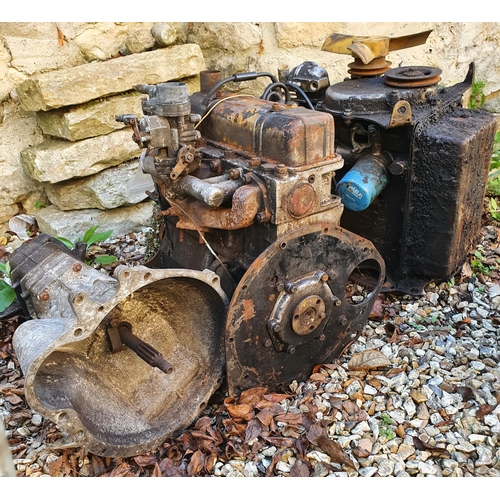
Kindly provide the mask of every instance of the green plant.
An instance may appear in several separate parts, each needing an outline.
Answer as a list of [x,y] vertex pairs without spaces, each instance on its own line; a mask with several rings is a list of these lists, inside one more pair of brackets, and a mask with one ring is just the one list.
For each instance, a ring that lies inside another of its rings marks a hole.
[[[76,243],[81,242],[85,243],[87,251],[94,243],[102,242],[108,239],[112,233],[112,230],[101,232],[96,232],[98,225],[95,225],[88,229],[85,233],[83,237],[78,239]],[[108,265],[116,261],[116,257],[111,255],[99,255],[86,260],[86,264],[98,263],[102,265]],[[70,249],[75,249],[76,244],[66,238],[60,237],[56,238]]]
[[471,260],[471,268],[475,273],[479,273],[487,276],[495,269],[492,267],[484,264],[485,257],[483,253],[478,249],[473,254],[474,257]]
[[48,206],[42,201],[38,201],[34,204],[34,208],[37,209],[45,208]]
[[380,424],[379,431],[380,435],[384,436],[388,441],[393,439],[396,437],[394,432],[392,428],[392,421],[391,417],[386,414],[381,414],[380,417]]
[[0,312],[5,311],[12,303],[16,298],[16,294],[10,283],[10,263],[8,262],[6,263],[0,263],[0,271],[5,277],[5,279],[0,279]]
[[487,187],[487,193],[493,196],[500,196],[500,132],[497,132],[495,135],[492,155],[491,158]]
[[485,96],[483,92],[484,86],[485,88],[485,83],[481,81],[474,81],[471,87],[471,90],[469,98],[468,109],[478,109],[483,107],[485,100]]
[[495,198],[490,198],[488,203],[488,207],[491,217],[495,220],[500,222],[500,210],[496,201]]

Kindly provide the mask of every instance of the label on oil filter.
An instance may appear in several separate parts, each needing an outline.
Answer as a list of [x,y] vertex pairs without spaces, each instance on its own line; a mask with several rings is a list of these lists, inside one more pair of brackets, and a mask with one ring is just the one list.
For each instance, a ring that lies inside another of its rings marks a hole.
[[384,166],[377,161],[361,160],[339,181],[337,188],[337,194],[341,197],[341,201],[348,210],[355,211],[361,211],[366,209],[380,193],[387,183]]

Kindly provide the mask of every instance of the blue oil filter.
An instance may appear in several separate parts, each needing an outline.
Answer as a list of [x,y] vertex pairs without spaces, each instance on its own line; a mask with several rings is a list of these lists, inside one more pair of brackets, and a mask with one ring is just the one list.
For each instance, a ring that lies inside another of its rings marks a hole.
[[337,185],[337,193],[345,207],[352,211],[362,211],[366,209],[380,193],[387,183],[387,178],[385,166],[382,157],[369,156],[365,156],[358,161],[342,178]]

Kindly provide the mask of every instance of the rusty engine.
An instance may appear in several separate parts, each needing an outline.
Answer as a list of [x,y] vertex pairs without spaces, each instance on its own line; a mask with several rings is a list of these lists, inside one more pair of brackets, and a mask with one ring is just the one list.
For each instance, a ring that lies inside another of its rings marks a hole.
[[[116,118],[132,126],[134,139],[143,149],[139,165],[152,176],[156,188],[153,194],[161,222],[158,254],[144,267],[119,266],[111,277],[87,265],[52,237],[42,235],[21,247],[11,258],[13,280],[29,319],[18,328],[13,342],[24,374],[28,403],[97,455],[128,456],[148,451],[193,421],[225,378],[229,395],[257,385],[283,391],[291,381],[307,379],[315,365],[335,359],[359,336],[380,290],[391,290],[418,295],[429,281],[447,279],[457,271],[476,242],[496,122],[488,112],[463,108],[462,97],[473,81],[473,64],[464,82],[448,88],[439,87],[440,69],[420,66],[391,69],[386,57],[390,51],[425,43],[429,32],[394,39],[331,35],[322,49],[353,56],[349,79],[331,85],[327,72],[312,61],[272,73],[244,73],[221,79],[219,71],[202,72],[200,91],[190,96],[183,82],[136,86],[143,94],[143,118],[125,114]],[[269,83],[260,97],[225,92],[226,84],[264,78]]]

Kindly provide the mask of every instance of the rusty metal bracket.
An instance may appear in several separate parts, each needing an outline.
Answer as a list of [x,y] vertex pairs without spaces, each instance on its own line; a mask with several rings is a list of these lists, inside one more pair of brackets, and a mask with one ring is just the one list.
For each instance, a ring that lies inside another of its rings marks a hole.
[[391,115],[389,127],[390,128],[412,124],[412,113],[411,106],[409,102],[404,100],[399,100],[394,106]]
[[177,158],[177,162],[175,166],[172,170],[169,177],[173,180],[177,179],[179,176],[191,162],[193,162],[195,158],[195,150],[194,146],[190,145],[186,145],[181,148],[178,153]]

